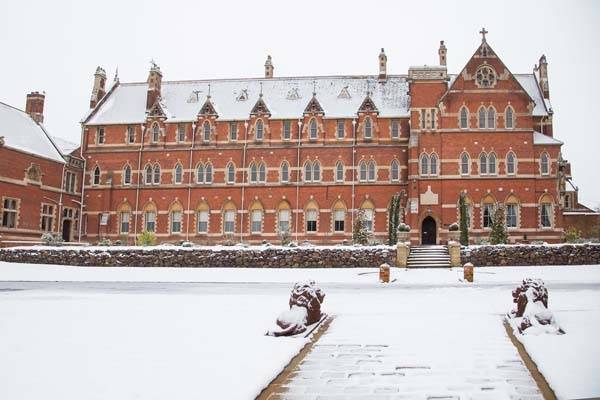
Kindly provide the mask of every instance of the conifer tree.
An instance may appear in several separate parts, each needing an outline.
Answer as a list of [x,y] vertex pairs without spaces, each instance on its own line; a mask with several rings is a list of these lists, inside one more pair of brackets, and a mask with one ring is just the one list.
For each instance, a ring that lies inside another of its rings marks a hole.
[[492,229],[490,239],[491,244],[506,244],[508,240],[505,224],[505,211],[503,206],[499,205],[495,210],[492,224]]
[[460,197],[459,202],[459,206],[460,218],[459,222],[460,236],[460,243],[464,246],[468,246],[469,242],[468,221],[468,214],[467,206],[464,193]]
[[369,243],[369,239],[370,235],[366,228],[365,219],[365,213],[362,209],[357,212],[356,217],[354,221],[353,234],[353,244],[367,245]]
[[392,198],[388,210],[389,219],[388,220],[388,244],[393,245],[397,243],[397,229],[399,221],[399,214],[400,196],[396,194]]

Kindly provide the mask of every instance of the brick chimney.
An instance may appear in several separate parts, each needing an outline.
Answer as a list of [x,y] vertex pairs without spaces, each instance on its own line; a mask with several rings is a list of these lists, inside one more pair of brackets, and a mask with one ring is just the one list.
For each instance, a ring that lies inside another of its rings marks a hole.
[[384,48],[381,48],[381,51],[378,58],[379,62],[379,77],[378,75],[379,80],[386,80],[387,78],[387,57],[384,51]]
[[446,60],[447,53],[447,49],[444,43],[444,41],[440,41],[440,46],[438,50],[439,60],[439,65],[444,66],[448,65],[447,64],[447,58]]
[[274,74],[274,67],[272,61],[272,59],[270,55],[268,55],[267,59],[264,66],[265,66],[265,78],[273,78]]
[[44,117],[43,113],[44,111],[45,94],[35,91],[27,94],[26,99],[26,107],[25,109],[26,113],[30,115],[32,119],[39,123],[43,123]]
[[106,93],[105,89],[106,77],[106,73],[104,69],[98,66],[94,75],[94,83],[92,93],[90,100],[90,108],[94,108]]
[[542,55],[539,60],[538,73],[539,71],[539,83],[545,99],[549,99],[549,93],[548,70],[548,64],[545,55]]
[[153,61],[151,61],[151,67],[147,81],[148,85],[146,110],[150,110],[150,109],[161,95],[162,73],[159,66]]

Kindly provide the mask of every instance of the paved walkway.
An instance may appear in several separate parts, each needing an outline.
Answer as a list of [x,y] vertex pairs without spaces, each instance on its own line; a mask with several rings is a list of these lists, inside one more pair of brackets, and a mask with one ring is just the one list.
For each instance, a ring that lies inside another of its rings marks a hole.
[[500,315],[465,314],[406,313],[404,320],[391,325],[389,315],[339,315],[301,364],[297,366],[289,379],[276,389],[269,399],[309,400],[322,399],[520,399],[528,400],[542,399],[541,393],[505,332]]

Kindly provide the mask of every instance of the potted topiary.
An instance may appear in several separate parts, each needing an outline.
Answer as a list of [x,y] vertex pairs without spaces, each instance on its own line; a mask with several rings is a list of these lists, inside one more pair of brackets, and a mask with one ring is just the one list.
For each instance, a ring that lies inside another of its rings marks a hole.
[[410,239],[410,226],[404,223],[400,223],[398,226],[397,231],[397,242],[399,243],[404,242],[408,242]]
[[449,241],[456,241],[456,242],[460,241],[460,235],[459,224],[455,222],[455,223],[450,224],[448,228],[449,231],[448,238]]

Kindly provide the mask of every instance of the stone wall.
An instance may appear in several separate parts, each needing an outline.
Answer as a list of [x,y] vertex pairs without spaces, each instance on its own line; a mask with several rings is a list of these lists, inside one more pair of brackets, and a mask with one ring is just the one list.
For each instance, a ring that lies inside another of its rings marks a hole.
[[327,267],[331,268],[354,267],[378,267],[383,263],[396,266],[396,252],[394,247],[386,246],[358,247],[299,247],[295,248],[277,247],[252,247],[244,248],[236,247],[215,249],[198,247],[194,248],[171,247],[137,248],[102,247],[84,248],[62,248],[38,246],[27,248],[0,249],[0,261],[26,263],[86,266],[163,267],[236,267],[240,268],[251,267],[276,268],[316,268]]
[[579,265],[600,264],[600,244],[565,244],[561,245],[525,245],[503,246],[479,246],[467,248],[463,248],[461,252],[461,263],[471,262],[476,266],[518,266],[541,265]]

